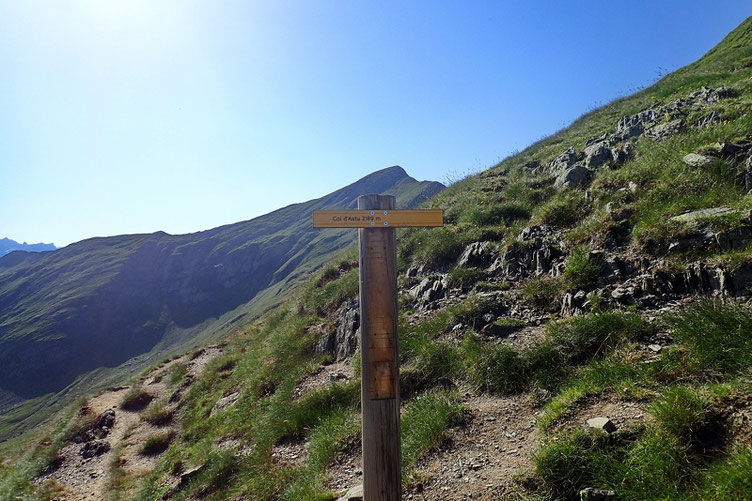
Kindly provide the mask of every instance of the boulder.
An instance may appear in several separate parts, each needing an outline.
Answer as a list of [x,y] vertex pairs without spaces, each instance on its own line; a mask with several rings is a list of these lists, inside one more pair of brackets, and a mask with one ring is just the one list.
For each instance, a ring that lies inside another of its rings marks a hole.
[[602,142],[595,143],[585,148],[584,153],[585,155],[584,166],[589,169],[598,169],[612,159],[612,155],[607,143],[604,141]]
[[663,139],[679,133],[684,129],[683,119],[674,119],[662,124],[656,125],[646,131],[645,134],[652,139]]
[[566,170],[556,178],[555,185],[558,188],[568,188],[584,186],[590,181],[592,174],[590,170],[581,165],[577,165]]
[[571,147],[563,153],[553,159],[547,166],[548,171],[552,174],[557,175],[571,167],[581,159],[581,154],[577,153],[574,147]]
[[690,167],[697,168],[704,166],[712,162],[713,158],[707,156],[694,153],[689,153],[682,158],[682,162],[686,165]]
[[341,497],[337,498],[337,501],[363,501],[364,496],[363,489],[363,485],[359,485],[350,489],[344,494]]
[[492,243],[488,241],[484,241],[482,242],[474,242],[465,247],[457,262],[458,267],[486,267],[493,261],[493,251],[494,249]]
[[334,315],[335,330],[325,333],[317,343],[314,349],[316,354],[324,354],[329,355],[338,361],[346,359],[353,355],[357,349],[359,337],[359,306],[357,301],[351,301],[340,306]]
[[618,429],[614,424],[609,418],[605,417],[595,417],[587,420],[587,425],[589,428],[598,429],[606,432],[610,434],[614,432]]
[[446,284],[444,278],[436,278],[428,277],[423,280],[409,292],[410,297],[416,301],[428,303],[443,298],[445,294]]
[[633,144],[629,142],[625,142],[625,143],[618,147],[614,148],[610,150],[611,159],[611,163],[612,167],[617,167],[623,164],[634,156],[634,148]]
[[746,149],[741,145],[729,142],[715,142],[709,149],[716,155],[722,158],[732,158],[741,153]]

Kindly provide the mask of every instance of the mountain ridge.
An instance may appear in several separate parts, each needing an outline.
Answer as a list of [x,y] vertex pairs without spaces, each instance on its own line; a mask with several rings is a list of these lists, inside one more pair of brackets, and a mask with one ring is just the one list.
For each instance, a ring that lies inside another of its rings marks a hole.
[[[11,253],[0,260],[0,388],[23,397],[32,397],[59,390],[83,372],[102,366],[115,366],[136,355],[153,349],[170,329],[184,330],[214,319],[247,303],[266,288],[310,271],[352,242],[353,234],[346,231],[314,231],[310,224],[311,210],[322,208],[353,208],[360,193],[367,192],[393,192],[403,206],[412,207],[444,188],[440,183],[413,180],[399,165],[377,171],[323,197],[287,206],[256,218],[184,235],[173,235],[163,232],[89,238],[51,253]],[[263,309],[275,302],[270,297]],[[179,335],[172,335],[172,342],[178,342]],[[289,285],[278,292],[276,301]],[[249,306],[247,312],[259,311]]]
[[38,252],[53,251],[58,248],[53,244],[42,243],[28,244],[27,242],[19,243],[7,237],[3,238],[0,238],[0,258],[12,252],[18,251],[27,252]]

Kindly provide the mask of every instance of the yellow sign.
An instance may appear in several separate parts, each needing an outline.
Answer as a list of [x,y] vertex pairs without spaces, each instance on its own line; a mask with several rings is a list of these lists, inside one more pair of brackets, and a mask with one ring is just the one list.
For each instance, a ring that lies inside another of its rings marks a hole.
[[436,227],[443,226],[443,210],[426,209],[422,210],[351,210],[343,211],[329,210],[313,211],[313,228],[373,228],[396,227]]

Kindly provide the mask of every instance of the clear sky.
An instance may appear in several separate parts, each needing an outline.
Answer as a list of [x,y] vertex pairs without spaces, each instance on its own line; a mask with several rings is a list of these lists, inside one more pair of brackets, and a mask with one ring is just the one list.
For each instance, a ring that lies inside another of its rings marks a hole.
[[562,127],[587,110],[651,83],[660,75],[696,60],[752,13],[750,1],[500,1],[478,2],[401,1],[57,0],[0,0],[0,237],[62,245],[93,236],[158,231],[185,233],[251,218],[294,202],[319,197],[378,169],[399,164],[415,178],[445,181],[492,165],[510,153]]

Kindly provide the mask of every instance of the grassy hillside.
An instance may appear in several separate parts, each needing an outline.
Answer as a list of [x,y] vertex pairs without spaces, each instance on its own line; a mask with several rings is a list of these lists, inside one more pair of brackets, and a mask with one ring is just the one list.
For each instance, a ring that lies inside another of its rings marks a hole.
[[[111,384],[121,375],[128,374],[178,348],[184,349],[219,334],[244,317],[250,318],[283,301],[291,287],[355,241],[352,232],[340,230],[314,230],[310,223],[311,211],[324,208],[353,208],[360,193],[373,191],[393,193],[404,207],[414,206],[444,187],[438,183],[415,181],[398,166],[377,172],[322,198],[284,208],[252,220],[189,235],[169,235],[162,232],[148,235],[128,235],[86,240],[56,251],[36,254],[16,252],[0,258],[0,440],[49,415],[50,406],[71,394],[80,394],[94,383]],[[60,391],[73,383],[73,387],[58,396],[48,394]],[[96,377],[84,376],[92,370],[100,371]],[[48,409],[40,414],[39,407]]]
[[[751,222],[747,211],[752,207],[746,176],[752,169],[752,17],[701,59],[640,92],[586,114],[565,129],[480,174],[454,184],[427,204],[445,209],[445,228],[399,231],[403,476],[406,493],[420,499],[445,499],[450,496],[486,499],[587,499],[587,488],[610,490],[621,499],[749,499],[752,488],[752,436],[749,432],[752,393]],[[334,260],[284,305],[228,337],[226,349],[195,379],[175,378],[175,398],[156,403],[174,414],[173,437],[147,474],[113,465],[111,493],[115,499],[332,499],[359,479],[342,465],[357,465],[359,436],[359,357],[341,357],[318,348],[344,324],[357,292],[357,270],[352,253]],[[0,494],[15,490],[21,498],[41,495],[31,482],[65,442],[65,430],[50,434],[48,443],[0,471]],[[610,433],[586,427],[585,421],[608,412],[619,424]],[[491,441],[462,441],[462,431],[491,433]],[[517,473],[492,466],[514,462],[523,468]],[[683,159],[692,152],[704,157],[693,165]],[[721,208],[708,216],[691,211]]]

